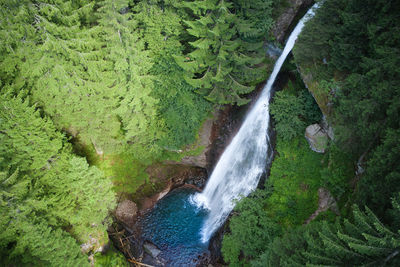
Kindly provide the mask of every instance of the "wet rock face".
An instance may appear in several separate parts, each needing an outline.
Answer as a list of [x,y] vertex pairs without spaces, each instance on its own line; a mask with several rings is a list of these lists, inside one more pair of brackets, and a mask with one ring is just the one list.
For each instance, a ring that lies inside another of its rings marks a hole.
[[[140,212],[144,212],[147,210],[152,208],[155,204],[172,190],[186,184],[193,186],[199,189],[199,190],[203,188],[207,179],[207,174],[205,169],[198,167],[182,165],[183,164],[169,163],[167,164],[164,163],[160,164],[155,164],[149,167],[146,171],[148,173],[150,181],[139,188],[135,195],[135,200],[138,204],[140,208]],[[149,186],[151,191],[149,193]]]
[[129,200],[125,200],[120,203],[119,203],[117,208],[116,211],[116,216],[117,220],[123,223],[129,227],[133,227],[135,220],[136,219],[138,210],[137,205],[133,202]]
[[283,43],[285,37],[288,33],[290,26],[294,21],[299,12],[302,8],[306,8],[310,6],[311,6],[314,1],[312,0],[288,0],[288,5],[289,7],[280,15],[276,21],[276,22],[271,31],[273,35],[279,43]]
[[213,141],[212,133],[214,124],[218,123],[220,113],[219,110],[216,110],[210,119],[209,117],[203,124],[199,132],[199,137],[196,146],[204,148],[202,152],[198,155],[194,156],[187,156],[183,158],[180,162],[180,164],[185,165],[194,166],[204,168],[206,168],[207,164],[207,152],[211,149],[211,145]]

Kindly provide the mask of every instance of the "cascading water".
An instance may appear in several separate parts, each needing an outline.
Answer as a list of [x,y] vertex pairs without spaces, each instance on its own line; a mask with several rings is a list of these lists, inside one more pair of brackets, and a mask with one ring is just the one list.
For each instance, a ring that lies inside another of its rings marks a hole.
[[273,71],[259,98],[243,123],[239,131],[222,155],[213,172],[203,192],[195,194],[191,199],[198,207],[202,207],[208,209],[209,213],[201,230],[201,238],[202,242],[207,242],[215,231],[221,226],[234,207],[235,201],[249,194],[257,187],[259,180],[265,169],[267,162],[269,162],[272,154],[269,148],[269,137],[267,133],[270,119],[269,110],[270,93],[273,84],[287,56],[294,46],[295,42],[303,27],[306,20],[310,17],[314,15],[313,9],[319,7],[316,3],[299,22],[289,37],[282,53],[275,64]]

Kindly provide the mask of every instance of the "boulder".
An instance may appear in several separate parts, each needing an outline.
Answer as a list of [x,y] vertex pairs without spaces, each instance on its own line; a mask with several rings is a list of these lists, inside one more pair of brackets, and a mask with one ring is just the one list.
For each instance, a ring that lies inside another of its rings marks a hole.
[[155,245],[149,242],[145,242],[143,246],[145,252],[151,256],[152,258],[156,259],[157,257],[161,252]]
[[130,200],[125,200],[118,204],[116,211],[116,216],[117,220],[123,223],[129,227],[131,227],[134,225],[135,219],[137,215],[138,209],[136,204]]
[[306,128],[305,135],[306,138],[312,150],[318,153],[324,153],[327,147],[328,141],[328,136],[327,134],[322,127],[318,124],[312,124]]

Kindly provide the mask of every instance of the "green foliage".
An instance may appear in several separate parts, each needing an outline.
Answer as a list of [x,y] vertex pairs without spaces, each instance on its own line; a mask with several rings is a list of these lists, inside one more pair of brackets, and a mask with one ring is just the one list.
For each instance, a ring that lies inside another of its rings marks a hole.
[[[264,253],[257,260],[253,262],[253,266],[302,266],[306,265],[315,266],[397,266],[400,261],[398,254],[400,243],[400,232],[392,232],[389,228],[382,224],[372,211],[367,208],[365,212],[361,211],[357,206],[353,206],[353,221],[345,219],[335,223],[319,222],[313,223],[309,225],[299,227],[284,234],[282,238],[276,238]],[[400,210],[396,208],[396,213],[399,214]]]
[[[245,28],[241,32],[246,38],[259,39],[265,38],[265,35],[270,29],[273,24],[272,15],[273,11],[273,7],[277,1],[265,0],[256,0],[252,1],[240,0],[233,0],[232,3],[238,17],[248,24],[242,24],[238,26]],[[251,27],[251,30],[246,29],[245,27]]]
[[[322,160],[323,156],[310,150],[307,141],[301,137],[286,141],[279,138],[276,146],[277,154],[271,168],[271,172],[264,189],[256,191],[251,197],[243,199],[237,204],[237,213],[231,218],[229,226],[231,233],[225,235],[222,245],[223,258],[232,266],[247,266],[250,262],[256,266],[262,266],[269,257],[271,244],[274,239],[281,245],[287,245],[291,250],[288,239],[296,243],[303,242],[302,237],[297,237],[282,235],[282,230],[286,231],[303,224],[310,215],[317,209],[318,197],[317,191],[321,184],[320,172],[325,166]],[[272,264],[268,266],[280,266]]]
[[185,78],[188,83],[198,89],[198,93],[205,96],[207,100],[218,103],[225,104],[230,103],[244,104],[249,101],[240,96],[250,92],[255,88],[251,82],[265,76],[266,71],[261,68],[255,66],[262,62],[263,58],[261,55],[262,42],[255,43],[246,41],[242,36],[246,34],[252,35],[252,31],[258,31],[253,26],[251,22],[246,21],[245,17],[236,16],[232,11],[233,7],[232,3],[224,1],[210,0],[204,1],[186,2],[182,5],[189,9],[192,14],[194,19],[184,21],[188,27],[187,31],[192,37],[193,41],[189,41],[191,51],[183,56],[175,56],[176,61],[186,72]]
[[379,216],[383,216],[385,211],[390,207],[390,201],[388,198],[393,192],[400,191],[400,168],[398,163],[400,159],[400,147],[399,143],[400,137],[400,129],[394,130],[388,128],[387,134],[384,138],[382,143],[375,149],[367,163],[366,173],[359,183],[359,199],[361,203],[367,203],[378,212],[376,212]]
[[322,116],[321,111],[316,102],[312,94],[307,90],[302,90],[299,94],[299,98],[303,100],[304,106],[304,119],[307,125],[308,125],[321,122],[321,118]]
[[104,235],[107,225],[106,217],[115,204],[115,197],[111,189],[111,184],[97,168],[88,166],[84,159],[72,155],[63,135],[57,132],[53,124],[46,118],[42,118],[36,109],[28,105],[28,101],[18,97],[0,95],[0,174],[0,183],[1,237],[0,252],[2,260],[5,264],[46,265],[55,266],[66,265],[84,265],[87,261],[81,252],[78,243],[86,242],[92,237],[103,243],[106,239]]
[[96,267],[107,267],[111,266],[120,267],[127,267],[130,265],[129,264],[121,252],[117,251],[113,246],[112,248],[108,250],[105,254],[100,253],[96,253],[94,259],[95,264],[93,265]]
[[307,125],[321,121],[321,113],[313,97],[305,88],[301,88],[299,84],[294,84],[290,79],[287,86],[284,90],[276,92],[273,102],[270,105],[270,112],[276,123],[275,127],[279,137],[285,140],[290,140],[296,137],[304,134],[304,131]]
[[[124,138],[136,155],[141,158],[146,157],[152,157],[161,151],[156,142],[165,134],[157,128],[163,127],[163,121],[158,118],[156,105],[160,101],[152,96],[153,79],[148,75],[153,63],[149,56],[149,52],[145,50],[145,43],[134,30],[138,27],[139,22],[133,18],[133,13],[129,12],[120,13],[120,11],[127,6],[127,1],[104,1],[99,4],[100,6],[96,13],[99,18],[99,28],[103,31],[104,41],[106,48],[101,50],[106,52],[106,60],[113,64],[113,91],[120,100],[114,113],[121,122],[121,129],[124,134]],[[113,113],[111,109],[108,113]]]
[[350,181],[354,176],[354,171],[353,160],[349,154],[341,150],[336,144],[332,143],[329,147],[329,149],[325,159],[328,163],[328,166],[321,171],[321,181],[323,186],[328,189],[333,196],[338,200],[345,194],[351,191],[350,185]]
[[295,60],[302,66],[311,67],[312,79],[317,79],[320,86],[320,91],[324,91],[333,109],[333,114],[329,114],[335,129],[335,137],[340,147],[358,159],[362,154],[367,161],[365,173],[358,183],[358,202],[363,205],[367,205],[381,217],[390,206],[390,190],[398,191],[398,172],[394,163],[399,159],[398,149],[394,140],[398,139],[399,123],[399,92],[400,84],[398,48],[399,36],[398,31],[400,4],[394,1],[329,0],[324,2],[317,12],[315,17],[307,23],[294,51]]
[[322,162],[323,155],[314,152],[310,149],[307,142],[303,136],[289,141],[278,139],[276,148],[278,153],[273,162],[269,178],[269,182],[273,188],[273,192],[267,201],[267,209],[270,215],[278,221],[283,227],[290,227],[301,224],[317,209],[318,197],[317,191],[321,184],[321,179],[320,172],[324,166]]
[[38,111],[34,107],[30,107],[28,101],[24,101],[19,97],[10,99],[9,97],[0,95],[0,107],[2,111],[0,115],[1,131],[1,142],[0,153],[8,166],[13,170],[19,169],[24,172],[31,170],[39,170],[47,165],[60,151],[63,145],[63,137],[55,128],[52,122],[46,118],[42,119]]
[[[201,123],[207,116],[211,108],[210,103],[194,92],[195,89],[186,82],[184,78],[184,72],[175,61],[174,56],[182,56],[183,47],[181,44],[182,37],[185,33],[181,21],[181,16],[186,16],[187,14],[180,14],[183,9],[177,9],[172,6],[162,7],[158,5],[142,2],[134,7],[135,13],[135,19],[137,19],[143,29],[141,37],[146,43],[150,53],[156,62],[149,71],[153,78],[153,95],[160,100],[157,105],[158,112],[163,121],[163,125],[165,133],[160,141],[160,145],[164,148],[169,149],[179,149],[183,146],[194,142],[198,130]],[[178,1],[174,4],[179,5]]]
[[[16,265],[32,266],[30,265],[41,266],[89,266],[89,262],[81,252],[76,240],[64,231],[59,228],[55,230],[45,222],[35,221],[35,225],[18,215],[13,215],[13,220],[18,223],[18,227],[9,227],[14,231],[12,239],[12,243],[7,244],[6,242],[11,240],[3,240],[4,235],[10,234],[10,229],[2,233],[2,240],[0,248],[0,252],[1,258],[0,262],[5,266]],[[14,244],[11,250],[5,247],[10,244]],[[3,217],[1,224],[3,225]]]
[[[332,26],[340,23],[340,10],[342,10],[347,1],[341,0],[327,0],[329,1],[324,1],[316,11],[314,17],[306,23],[293,50],[293,52],[296,62],[308,63],[317,62],[322,63],[324,59],[329,59],[329,46],[336,44],[332,41],[336,33],[336,29]],[[324,68],[323,64],[320,68]]]
[[133,194],[144,183],[148,180],[148,175],[146,172],[146,168],[148,167],[149,163],[138,161],[134,155],[128,154],[123,154],[109,155],[102,159],[98,159],[95,164],[104,172],[105,176],[110,178],[113,183],[113,187],[116,192],[124,192]]
[[[0,245],[1,263],[5,265],[82,266],[88,263],[78,246],[93,237],[103,244],[108,211],[114,207],[111,179],[115,190],[133,193],[149,179],[145,169],[153,163],[167,159],[177,159],[189,153],[197,153],[200,148],[190,152],[190,144],[194,143],[200,126],[209,115],[214,103],[247,103],[241,96],[254,89],[254,85],[264,79],[266,74],[262,46],[264,35],[272,24],[271,15],[272,1],[192,1],[119,1],[5,0],[0,3],[0,166],[1,238]],[[119,259],[105,257],[103,264],[120,264]],[[69,142],[75,143],[74,151],[87,158],[92,167],[83,158],[73,155]],[[208,67],[211,73],[206,79],[198,80]],[[184,153],[170,152],[179,149],[185,149]],[[255,253],[252,249],[248,257]]]
[[266,199],[270,193],[266,190],[258,190],[249,197],[241,200],[235,208],[236,214],[231,219],[229,225],[231,232],[224,235],[221,250],[225,261],[229,263],[230,266],[241,266],[246,262],[257,257],[260,253],[266,249],[273,238],[279,235],[281,230],[279,225],[271,219],[265,208],[265,203]]
[[301,249],[306,247],[306,242],[303,237],[304,232],[311,227],[306,225],[304,226],[290,229],[282,235],[276,238],[271,242],[268,245],[267,249],[256,259],[251,262],[251,266],[257,267],[261,267],[288,266],[304,266],[297,263],[303,259],[303,257],[301,254]]
[[303,99],[296,96],[290,94],[285,91],[280,91],[275,93],[274,101],[270,105],[270,112],[275,120],[277,125],[275,127],[279,136],[285,140],[290,140],[302,134],[307,126],[305,122],[301,119],[305,114],[305,108],[304,104]]

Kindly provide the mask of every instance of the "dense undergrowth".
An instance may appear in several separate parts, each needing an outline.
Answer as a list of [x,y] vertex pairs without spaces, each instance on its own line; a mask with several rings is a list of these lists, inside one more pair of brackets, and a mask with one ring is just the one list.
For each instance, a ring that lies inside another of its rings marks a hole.
[[[113,1],[5,0],[0,3],[0,209],[0,263],[4,265],[71,266],[89,266],[88,256],[81,252],[81,243],[92,254],[107,241],[106,230],[111,219],[109,213],[116,206],[116,193],[135,194],[141,186],[151,195],[160,186],[150,180],[146,170],[152,164],[201,152],[202,148],[195,145],[198,131],[213,109],[223,104],[245,104],[250,100],[245,97],[261,81],[266,79],[269,61],[265,59],[263,44],[277,14],[286,7],[287,1],[257,0],[193,0],[117,0]],[[230,232],[224,238],[222,250],[225,260],[233,266],[322,265],[398,265],[399,243],[400,140],[399,28],[400,1],[376,0],[325,0],[313,19],[308,22],[294,49],[294,58],[320,109],[334,128],[335,138],[330,142],[324,155],[312,153],[303,137],[305,127],[322,119],[311,95],[296,77],[282,92],[277,92],[270,109],[276,123],[277,139],[276,156],[266,186],[239,203],[230,224]],[[321,214],[306,227],[303,223],[317,207],[317,190],[321,187],[328,189],[337,201],[340,217],[329,211]],[[97,255],[98,265],[122,264],[122,258],[111,252],[103,256]],[[288,64],[288,70],[295,73],[295,67]]]
[[272,9],[277,6],[269,0],[246,1],[236,0],[227,1],[211,0],[145,1],[135,0],[95,1],[84,0],[74,1],[52,0],[37,1],[25,0],[5,0],[0,3],[0,141],[0,195],[1,221],[0,262],[4,265],[82,266],[90,264],[79,246],[85,243],[86,252],[92,254],[108,240],[105,231],[110,221],[109,212],[115,208],[117,194],[127,194],[133,199],[139,187],[147,194],[153,194],[161,185],[149,178],[146,169],[165,160],[179,160],[185,156],[199,153],[202,147],[196,145],[197,135],[202,124],[220,104],[243,104],[250,101],[244,96],[253,90],[258,82],[266,79],[269,62],[265,61],[263,43],[272,24]]
[[[400,155],[398,146],[399,132],[399,77],[398,14],[400,6],[398,1],[325,0],[316,12],[316,16],[307,23],[294,49],[294,58],[309,89],[334,131],[334,137],[323,156],[309,150],[303,136],[307,118],[303,109],[304,105],[299,94],[295,95],[290,87],[276,94],[271,110],[276,122],[277,138],[276,156],[264,189],[256,191],[252,196],[239,202],[235,214],[230,221],[230,233],[225,235],[222,250],[225,260],[232,266],[303,266],[307,265],[364,266],[398,266],[399,235],[399,184],[400,178],[397,163]],[[319,186],[328,189],[337,202],[340,216],[331,211],[324,212],[308,225],[303,225],[304,221],[317,207],[316,190]]]

